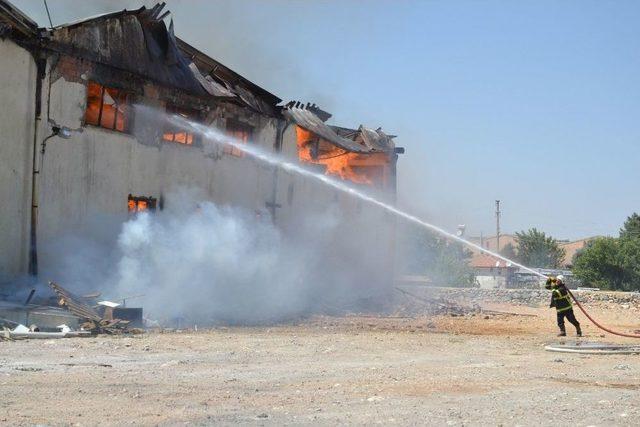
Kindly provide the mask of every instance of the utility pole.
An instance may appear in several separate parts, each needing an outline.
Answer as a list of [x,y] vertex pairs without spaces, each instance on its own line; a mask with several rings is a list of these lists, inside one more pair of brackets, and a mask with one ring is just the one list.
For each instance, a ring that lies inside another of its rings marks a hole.
[[500,213],[501,215],[500,208],[500,200],[496,200],[496,230],[496,252],[499,253],[500,249]]

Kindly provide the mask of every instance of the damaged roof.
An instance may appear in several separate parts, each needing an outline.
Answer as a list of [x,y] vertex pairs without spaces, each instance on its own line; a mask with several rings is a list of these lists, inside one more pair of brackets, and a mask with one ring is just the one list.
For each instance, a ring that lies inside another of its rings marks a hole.
[[159,4],[150,9],[144,7],[131,11],[124,11],[106,14],[53,28],[47,46],[58,52],[86,59],[144,76],[164,85],[182,89],[192,94],[201,96],[208,94],[195,76],[188,63],[177,47],[172,24],[168,29],[159,15],[164,4]]
[[356,130],[342,127],[328,125],[315,112],[318,108],[311,108],[307,105],[291,101],[283,109],[283,115],[287,118],[303,128],[340,147],[350,152],[363,153],[388,152],[394,151],[395,145],[392,140],[393,136],[386,135],[380,128],[375,130],[367,128],[362,125]]
[[203,53],[178,37],[177,42],[179,48],[184,55],[191,60],[194,65],[205,79],[232,94],[238,96],[253,108],[261,112],[268,114],[273,114],[275,110],[274,107],[282,101],[279,97],[258,86],[235,72],[219,62]]
[[175,36],[172,21],[167,29],[164,19],[170,12],[162,12],[166,3],[159,3],[151,8],[142,7],[138,9],[113,12],[54,27],[51,32],[47,46],[59,52],[79,57],[134,73],[146,77],[166,86],[178,88],[198,96],[212,96],[218,98],[225,98],[240,102],[261,113],[271,115],[276,113],[276,106],[281,100]]
[[370,149],[352,140],[338,135],[331,127],[326,124],[315,114],[297,103],[295,106],[290,103],[283,108],[282,112],[285,117],[303,128],[311,132],[341,148],[351,152],[362,153],[371,153]]
[[361,126],[356,130],[331,126],[324,124],[332,115],[313,104],[302,105],[291,102],[283,107],[277,105],[283,101],[275,95],[257,85],[175,36],[172,20],[167,28],[164,20],[170,12],[164,11],[165,3],[159,3],[150,8],[143,6],[138,9],[111,12],[57,26],[48,31],[38,27],[36,23],[6,0],[0,0],[0,37],[10,34],[12,38],[29,40],[30,47],[47,49],[132,73],[147,78],[165,86],[180,89],[197,96],[219,98],[239,103],[265,115],[275,116],[282,113],[285,117],[326,140],[348,151],[360,153],[388,152],[394,149],[393,136],[387,135],[379,129],[373,130]]
[[393,151],[395,147],[393,140],[395,136],[384,133],[381,128],[374,129],[367,128],[361,125],[357,130],[353,131],[353,139],[357,142],[362,143],[373,151],[382,152],[386,152]]

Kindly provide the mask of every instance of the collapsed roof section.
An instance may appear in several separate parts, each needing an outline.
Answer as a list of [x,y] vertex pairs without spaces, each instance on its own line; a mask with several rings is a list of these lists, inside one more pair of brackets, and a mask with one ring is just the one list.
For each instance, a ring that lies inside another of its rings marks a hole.
[[120,69],[148,78],[164,85],[184,90],[193,95],[203,96],[207,93],[193,73],[187,61],[178,49],[172,26],[167,28],[160,14],[163,4],[159,4],[149,10],[143,6],[138,10],[112,13],[53,28],[46,46],[56,51]]
[[150,79],[165,86],[177,88],[197,96],[211,96],[240,102],[263,114],[274,115],[280,99],[234,72],[175,36],[172,20],[168,28],[164,21],[169,12],[162,12],[166,3],[159,3],[151,8],[142,7],[135,10],[126,10],[101,15],[53,28],[45,46],[55,51],[121,69]]
[[276,110],[275,106],[283,101],[273,94],[246,79],[214,59],[206,55],[179,38],[177,38],[178,47],[185,56],[190,59],[199,72],[206,80],[215,84],[234,96],[238,96],[246,103],[256,110],[266,114],[273,115]]
[[281,112],[285,117],[335,145],[348,151],[358,153],[390,152],[394,150],[393,137],[386,134],[379,129],[373,130],[361,126],[356,130],[324,124],[332,115],[314,105],[291,102],[283,107],[277,106],[282,100],[175,36],[172,20],[168,28],[163,20],[171,13],[164,10],[165,2],[159,3],[152,7],[106,13],[55,27],[49,31],[39,28],[35,22],[6,0],[0,0],[0,37],[9,36],[17,40],[31,41],[25,44],[80,58],[135,74],[165,86],[183,90],[192,95],[217,98],[239,103],[265,115],[276,116]]
[[314,106],[306,105],[299,102],[291,101],[283,107],[283,115],[288,119],[305,129],[341,148],[350,152],[359,153],[393,152],[395,147],[392,140],[393,136],[386,135],[380,128],[375,130],[366,128],[362,124],[357,130],[334,126],[328,126],[316,111],[318,110],[323,113],[328,114]]

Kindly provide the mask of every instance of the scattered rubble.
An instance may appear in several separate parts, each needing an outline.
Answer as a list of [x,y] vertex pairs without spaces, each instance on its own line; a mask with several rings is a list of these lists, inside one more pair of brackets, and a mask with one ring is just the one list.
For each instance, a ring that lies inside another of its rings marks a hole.
[[107,301],[95,302],[100,295],[96,293],[79,297],[54,282],[48,282],[55,295],[47,304],[56,304],[60,307],[53,307],[46,305],[30,304],[36,290],[32,290],[24,304],[4,302],[2,314],[0,318],[0,340],[31,339],[48,339],[90,336],[103,333],[108,334],[132,334],[145,332],[142,328],[142,308],[122,308],[120,304]]
[[19,323],[14,329],[10,330],[6,328],[3,332],[4,339],[46,339],[61,338],[76,337],[91,336],[90,331],[74,331],[66,325],[60,325],[57,332],[41,331],[34,325],[29,328]]
[[462,304],[452,299],[441,296],[432,295],[428,297],[423,297],[399,287],[394,288],[404,297],[402,301],[397,302],[394,308],[394,315],[404,314],[405,316],[426,315],[446,315],[454,317],[472,315],[499,315],[528,316],[535,317],[535,315],[529,314],[510,312],[484,309],[480,304],[473,302],[466,304]]
[[[144,329],[130,327],[131,320],[118,319],[113,317],[114,309],[120,305],[103,301],[99,305],[97,302],[95,306],[101,308],[102,315],[92,306],[87,303],[87,298],[84,298],[76,296],[61,286],[53,282],[48,282],[51,288],[59,298],[58,304],[66,308],[72,313],[84,321],[81,325],[82,331],[88,331],[93,334],[105,333],[106,334],[115,334],[130,333],[135,334],[144,332]],[[142,314],[141,309],[134,309],[139,310],[141,318]]]

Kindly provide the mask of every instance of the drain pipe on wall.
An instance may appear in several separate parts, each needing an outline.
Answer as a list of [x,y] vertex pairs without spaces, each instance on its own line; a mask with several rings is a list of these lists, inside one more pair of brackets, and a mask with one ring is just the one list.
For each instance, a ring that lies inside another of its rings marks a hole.
[[[278,166],[275,166],[273,170],[272,185],[272,191],[270,199],[266,204],[266,206],[269,210],[271,215],[271,219],[274,224],[276,223],[276,209],[282,206],[277,202],[278,171]],[[281,121],[278,126],[274,148],[276,153],[281,153],[283,144],[284,135],[286,131],[292,122],[287,121],[283,126]]]
[[46,72],[46,64],[47,62],[45,58],[36,58],[36,77],[35,100],[34,128],[33,132],[32,160],[31,204],[30,223],[29,257],[28,272],[30,276],[35,276],[38,274],[37,259],[37,239],[36,235],[37,221],[37,209],[38,205],[36,192],[38,168],[37,161],[38,131],[41,119],[42,93],[42,87]]
[[[37,276],[38,272],[37,233],[39,200],[39,179],[42,168],[47,141],[56,136],[65,139],[70,139],[74,131],[82,132],[82,129],[74,129],[64,126],[59,126],[52,120],[48,118],[48,123],[51,124],[51,133],[42,140],[40,150],[38,150],[39,131],[42,113],[42,90],[44,79],[46,76],[46,59],[40,58],[36,61],[37,67],[36,96],[35,103],[35,108],[32,165],[31,198],[31,205],[29,259],[28,272],[30,276]],[[40,152],[40,160],[38,163],[38,151]],[[49,88],[48,98],[50,95],[51,88]]]

